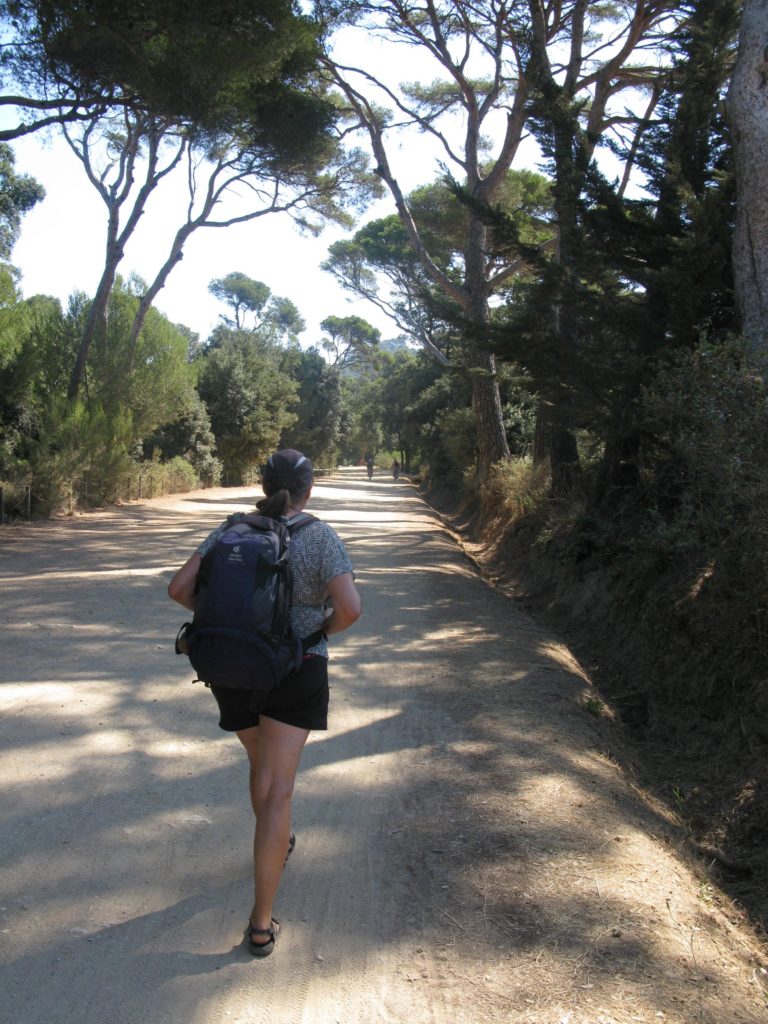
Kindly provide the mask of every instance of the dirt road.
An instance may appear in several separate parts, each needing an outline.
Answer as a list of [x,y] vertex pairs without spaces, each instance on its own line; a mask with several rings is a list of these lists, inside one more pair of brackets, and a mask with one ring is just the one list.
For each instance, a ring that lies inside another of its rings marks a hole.
[[754,937],[725,913],[714,892],[675,855],[675,825],[637,796],[608,755],[616,741],[611,725],[584,710],[590,686],[565,648],[484,582],[410,484],[353,470],[318,485],[311,508],[341,532],[357,566],[365,616],[333,646],[331,730],[313,737],[305,752],[294,808],[298,842],[275,907],[284,927],[274,956],[255,962],[241,945],[250,898],[251,823],[244,759],[237,742],[218,731],[210,696],[170,646],[182,615],[165,597],[166,580],[203,534],[228,513],[252,504],[253,491],[206,491],[88,515],[74,521],[8,528],[0,534],[2,875],[0,905],[0,1020],[5,1024],[476,1024],[765,1023],[767,978]]

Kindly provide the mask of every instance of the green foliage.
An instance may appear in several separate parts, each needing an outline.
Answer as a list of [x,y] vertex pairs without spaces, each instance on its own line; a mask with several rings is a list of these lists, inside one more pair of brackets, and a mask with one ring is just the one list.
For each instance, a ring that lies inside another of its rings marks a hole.
[[[702,1],[693,8],[690,30],[682,37],[683,49],[660,105],[660,114],[639,138],[637,161],[648,177],[648,196],[628,200],[589,160],[577,128],[581,110],[561,89],[543,85],[535,104],[534,129],[552,161],[559,247],[553,255],[531,247],[512,220],[488,214],[496,240],[515,246],[528,263],[530,274],[510,291],[505,310],[497,311],[488,332],[495,353],[523,368],[528,378],[527,387],[540,398],[553,437],[586,430],[605,454],[598,487],[605,491],[635,482],[643,432],[637,416],[640,392],[653,383],[659,364],[676,348],[693,350],[703,332],[715,339],[736,328],[730,256],[734,196],[729,151],[722,121],[722,92],[734,39],[734,5]],[[569,133],[574,145],[563,144]]]
[[[114,503],[125,498],[147,498],[170,492],[191,490],[201,485],[201,478],[190,458],[177,455],[162,460],[158,449],[149,460],[139,461],[135,458],[135,430],[131,414],[127,409],[119,407],[109,412],[99,405],[59,398],[42,415],[36,436],[29,446],[28,473],[32,483],[33,513],[44,516]],[[198,458],[198,465],[213,475],[205,483],[216,483],[217,463],[208,452],[207,458]]]
[[109,410],[123,405],[131,410],[136,441],[140,440],[161,424],[172,421],[180,409],[189,403],[195,381],[195,374],[187,359],[188,339],[160,312],[150,308],[145,323],[134,349],[129,343],[129,333],[139,302],[131,286],[118,279],[109,300],[107,330],[103,336],[96,335],[91,351],[87,382],[87,394]]
[[9,265],[0,263],[0,371],[11,364],[14,360],[20,347],[23,332],[19,323],[18,295],[16,282],[17,273]]
[[[162,482],[161,471],[156,468],[170,462],[177,466],[182,462],[192,469],[196,484],[211,486],[218,484],[221,476],[221,464],[215,453],[215,441],[207,410],[196,390],[190,397],[189,404],[174,420],[159,427],[143,440],[144,459],[152,459],[153,474]],[[158,455],[163,459],[162,464],[158,460]],[[173,490],[183,489],[174,485]]]
[[605,710],[605,705],[598,697],[588,697],[583,700],[581,705],[584,710],[595,717],[601,717]]
[[37,400],[45,404],[61,395],[65,392],[77,348],[78,337],[77,318],[84,296],[72,296],[66,317],[58,300],[47,296],[37,295],[27,300],[23,305],[27,320],[26,332],[21,335]]
[[225,277],[211,281],[209,285],[209,290],[214,296],[227,304],[233,310],[234,319],[224,317],[224,321],[230,326],[239,329],[245,327],[244,318],[246,313],[260,314],[270,295],[270,289],[263,283],[255,280],[240,272],[232,272]]
[[133,288],[118,281],[111,297],[108,330],[94,345],[83,400],[71,404],[65,400],[68,378],[90,302],[85,295],[75,294],[64,313],[58,301],[42,295],[20,303],[9,284],[6,303],[0,309],[0,471],[5,477],[32,478],[35,510],[44,514],[84,505],[110,503],[130,490],[136,467],[135,457],[146,437],[161,424],[178,419],[180,410],[197,410],[198,431],[186,453],[195,460],[192,474],[215,479],[219,468],[213,453],[207,417],[194,390],[196,372],[187,359],[188,337],[160,314],[151,310],[135,351],[128,343],[128,332],[138,301]]
[[298,344],[298,335],[304,332],[306,325],[296,305],[289,298],[272,295],[270,299],[269,305],[264,318],[257,328],[260,333],[267,336],[274,342],[282,342],[286,344]]
[[519,368],[512,364],[500,362],[498,368],[498,376],[504,426],[512,459],[528,457],[532,454],[536,426],[537,400],[526,375],[520,372]]
[[29,175],[17,175],[15,171],[15,158],[11,147],[5,143],[0,143],[0,261],[8,260],[19,234],[22,216],[44,198],[45,192],[42,186]]
[[381,396],[380,404],[384,442],[387,447],[399,451],[405,471],[411,471],[413,465],[428,461],[429,455],[425,431],[432,431],[428,412],[419,406],[421,395],[440,377],[442,372],[436,364],[421,354],[417,355],[407,350],[396,351],[394,357],[382,366],[379,377]]
[[441,360],[449,355],[451,337],[441,316],[435,313],[426,298],[432,294],[432,287],[412,249],[398,217],[393,216],[370,222],[358,231],[352,239],[339,241],[330,245],[328,258],[321,267],[334,275],[342,287],[359,297],[370,301],[390,317],[399,330],[406,333]]
[[[357,231],[352,239],[334,243],[323,266],[350,292],[373,302],[393,319],[395,324],[440,360],[461,361],[462,339],[455,326],[457,311],[445,298],[425,271],[398,216],[392,215],[370,222]],[[442,179],[416,189],[407,199],[421,238],[438,268],[459,287],[465,274],[464,253],[471,212],[453,183]],[[509,172],[499,187],[497,207],[529,244],[537,244],[551,229],[548,222],[551,212],[551,197],[547,178],[530,171]],[[501,276],[510,263],[518,260],[519,252],[511,252],[501,233],[497,238],[492,232],[486,248],[487,272],[490,277]]]
[[495,515],[511,526],[527,516],[534,515],[548,503],[550,484],[549,468],[542,463],[534,464],[530,458],[518,458],[500,461],[494,465],[485,488],[484,499],[487,506],[495,508]]
[[[448,411],[453,393],[450,376],[422,353],[415,354],[404,348],[397,348],[381,359],[376,369],[367,376],[343,377],[343,410],[341,422],[341,458],[347,461],[358,462],[365,452],[396,452],[405,470],[409,472],[422,463],[433,463],[443,450],[438,439],[447,438],[451,426],[438,424],[439,417]],[[438,385],[444,376],[446,383],[444,387]],[[450,457],[446,455],[444,461],[450,463]]]
[[[112,415],[119,408],[129,409],[136,443],[162,423],[171,421],[192,397],[196,374],[188,361],[188,336],[157,311],[150,310],[135,348],[129,341],[129,332],[139,302],[133,286],[118,279],[109,300],[106,332],[96,336],[90,355],[85,391],[87,401],[97,404]],[[28,326],[23,336],[23,351],[39,402],[47,402],[65,392],[91,302],[84,294],[72,295],[65,314],[55,300],[38,295],[26,303]]]
[[32,96],[80,95],[74,111],[113,105],[132,105],[209,134],[211,141],[220,133],[241,132],[252,147],[291,166],[323,146],[337,112],[317,91],[309,89],[317,58],[317,27],[285,0],[222,0],[214,5],[204,0],[163,0],[149,5],[139,0],[116,4],[111,0],[92,0],[87,4],[54,2],[50,0],[16,0],[0,4],[0,16],[14,44],[4,51],[5,74],[28,88]]
[[85,504],[103,504],[114,502],[119,496],[120,489],[131,467],[130,451],[133,433],[130,413],[121,407],[109,415],[101,406],[93,405],[89,410],[83,402],[70,403],[60,398],[45,410],[37,437],[31,446],[29,464],[32,479],[34,509],[42,515],[73,511],[82,500]]
[[162,462],[155,453],[151,459],[138,463],[132,462],[126,484],[125,496],[132,498],[150,498],[160,496],[164,494],[185,492],[196,489],[203,484],[209,486],[219,481],[209,479],[201,480],[188,460],[179,455]]
[[640,405],[641,427],[652,440],[646,446],[642,464],[644,485],[656,515],[644,535],[645,544],[659,549],[671,544],[673,554],[718,548],[721,558],[731,549],[735,552],[751,549],[749,575],[763,573],[763,560],[768,559],[768,451],[764,443],[768,422],[768,387],[763,377],[751,369],[743,342],[731,341],[720,346],[704,343],[692,352],[681,353],[661,369],[652,385],[645,389]]
[[18,301],[13,276],[7,268],[0,269],[0,475],[12,477],[25,472],[25,454],[29,438],[33,436],[40,404],[36,397],[35,381],[38,365],[27,339],[33,319],[28,306]]
[[332,365],[340,370],[358,370],[375,366],[377,362],[378,348],[381,338],[381,332],[359,316],[350,316],[346,317],[328,316],[319,324],[327,336],[322,342],[322,347],[328,354]]
[[279,447],[292,447],[307,454],[316,465],[332,465],[336,460],[340,438],[342,407],[342,392],[340,375],[337,368],[329,366],[317,350],[312,348],[298,354],[291,376],[298,385],[297,401],[292,410],[296,417],[295,423],[284,430]]
[[[428,471],[431,476],[454,483],[462,479],[465,471],[474,464],[476,455],[475,436],[472,426],[470,391],[466,378],[431,366],[421,357],[416,361],[405,364],[395,376],[404,385],[403,376],[410,376],[410,388],[402,390],[408,404],[404,406],[403,439],[410,439],[424,471]],[[408,453],[408,446],[404,445],[404,452]]]
[[766,651],[763,622],[768,574],[768,449],[763,442],[768,430],[768,383],[750,367],[744,342],[733,340],[719,345],[703,342],[694,352],[681,351],[665,363],[639,400],[637,416],[645,440],[639,460],[639,478],[635,485],[581,505],[584,511],[566,523],[555,502],[539,516],[542,523],[560,513],[559,571],[576,580],[588,569],[602,574],[600,590],[605,596],[599,619],[627,658],[621,669],[624,688],[652,694],[659,705],[671,708],[687,705],[709,716],[751,715],[760,705]]
[[297,386],[282,366],[284,353],[274,344],[253,334],[219,329],[216,333],[216,345],[201,360],[198,390],[208,410],[218,450],[225,472],[243,478],[249,470],[260,465],[277,446],[282,432],[296,421],[296,415],[289,410],[296,401]]
[[[249,329],[276,342],[282,341],[297,342],[298,336],[305,328],[305,323],[294,303],[289,299],[273,295],[267,285],[240,272],[232,272],[223,278],[212,280],[208,290],[232,309],[233,317],[221,316],[227,328],[237,330]],[[215,347],[216,341],[215,335],[208,344]],[[250,327],[247,322],[249,314],[251,318]]]
[[[554,225],[553,188],[551,178],[530,170],[509,170],[500,184],[493,205],[497,216],[506,227],[497,235],[492,219],[488,225],[490,229],[486,242],[488,261],[487,272],[493,279],[511,264],[519,265],[520,246],[535,247],[551,239]],[[472,197],[459,182],[449,179],[412,192],[413,210],[420,224],[428,225],[428,238],[433,246],[438,237],[451,244],[443,258],[447,266],[462,258],[462,248],[471,216],[483,218],[483,210],[474,203]],[[509,245],[510,229],[514,229],[515,245]],[[503,277],[492,291],[503,291]],[[515,274],[525,276],[524,267],[519,267]]]
[[447,477],[461,475],[473,469],[477,459],[477,439],[474,415],[471,405],[458,408],[445,408],[436,418],[433,439],[438,443],[433,458],[442,460],[445,467],[444,473]]
[[357,464],[367,451],[374,453],[381,449],[383,441],[381,421],[382,417],[380,390],[377,377],[352,379],[342,377],[342,414],[340,422],[340,456],[343,461]]

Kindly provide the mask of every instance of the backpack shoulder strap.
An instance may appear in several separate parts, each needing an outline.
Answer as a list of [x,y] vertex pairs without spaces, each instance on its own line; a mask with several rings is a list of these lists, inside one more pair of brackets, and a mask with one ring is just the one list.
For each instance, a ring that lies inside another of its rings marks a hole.
[[316,517],[307,512],[302,512],[291,518],[285,521],[288,529],[291,535],[304,526],[314,522],[321,521]]
[[240,521],[248,526],[258,530],[267,532],[271,531],[278,535],[281,541],[285,541],[289,535],[289,527],[284,519],[275,519],[263,515],[257,512],[245,514]]

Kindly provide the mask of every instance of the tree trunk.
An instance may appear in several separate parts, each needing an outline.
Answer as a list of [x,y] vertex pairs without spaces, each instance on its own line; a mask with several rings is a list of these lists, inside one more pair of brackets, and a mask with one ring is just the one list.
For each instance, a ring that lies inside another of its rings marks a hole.
[[581,476],[581,467],[576,439],[572,431],[558,422],[558,407],[541,403],[537,410],[534,434],[533,461],[537,466],[549,458],[551,470],[551,492],[553,497],[564,497],[572,493],[579,483]]
[[[125,125],[126,134],[119,160],[120,172],[110,186],[106,184],[103,176],[99,179],[92,169],[90,131],[86,132],[80,149],[67,138],[76,156],[81,160],[91,181],[96,187],[108,210],[108,220],[105,265],[85,326],[68,387],[68,399],[72,401],[77,398],[80,384],[84,377],[88,354],[93,339],[100,330],[106,332],[106,318],[109,301],[119,265],[123,258],[126,245],[136,228],[144,212],[149,196],[161,178],[168,174],[178,162],[185,147],[181,144],[176,155],[161,172],[157,171],[159,146],[165,132],[161,127],[147,128],[147,122],[141,119],[132,124],[126,114]],[[139,189],[124,227],[120,230],[120,216],[122,208],[129,198],[134,178],[135,162],[139,154],[142,138],[147,140],[145,180]],[[92,122],[91,128],[96,127],[97,119]]]
[[[486,275],[485,243],[486,229],[477,216],[470,214],[469,227],[465,251],[465,283],[461,286],[439,268],[430,255],[418,230],[407,201],[390,166],[381,128],[371,116],[368,104],[344,79],[335,66],[329,61],[328,66],[368,131],[376,164],[376,170],[389,189],[394,199],[399,219],[425,271],[447,298],[455,302],[475,324],[484,325],[488,318],[488,297],[492,290]],[[468,353],[470,369],[478,368],[473,377],[473,406],[477,427],[480,477],[487,475],[491,465],[510,455],[505,433],[494,357],[472,344]],[[477,155],[479,121],[468,134],[466,169],[468,190],[476,192],[480,186]],[[510,146],[503,168],[498,170],[494,178],[497,188],[512,159],[514,149]],[[487,189],[482,198],[489,203],[494,199],[493,191]]]
[[606,439],[599,484],[599,495],[603,497],[612,491],[632,488],[638,485],[639,475],[638,459],[640,452],[640,436],[637,430],[631,430],[630,433],[614,431],[609,433]]
[[495,374],[496,370],[494,355],[483,351],[476,351],[473,356],[473,364],[481,371],[473,373],[473,390],[472,399],[477,431],[480,475],[485,477],[493,464],[510,456],[503,423],[502,407],[498,385]]
[[67,397],[70,402],[76,399],[84,376],[87,359],[91,344],[99,331],[106,333],[106,315],[110,297],[122,253],[114,250],[108,257],[106,266],[90,308],[78,349],[68,388]]
[[[496,365],[494,355],[473,345],[470,354],[470,368],[473,372],[472,399],[477,431],[479,474],[482,480],[487,476],[493,464],[510,456],[503,420],[502,406],[496,373]],[[465,277],[469,300],[467,311],[471,320],[480,325],[487,323],[489,287],[485,262],[486,227],[473,216],[470,222],[465,253]]]
[[128,344],[130,355],[130,364],[133,365],[139,337],[147,316],[157,295],[164,286],[173,269],[183,256],[183,245],[193,228],[188,231],[179,231],[172,247],[171,253],[151,285],[141,298],[129,332]]
[[733,251],[733,268],[742,332],[756,361],[764,362],[768,356],[768,159],[768,39],[768,0],[745,0],[740,30],[738,55],[728,94],[728,109],[734,144],[737,189],[736,218]]
[[576,440],[572,431],[556,424],[552,428],[550,439],[550,455],[552,475],[552,495],[556,498],[566,497],[574,492],[580,484],[581,478],[581,468]]
[[532,459],[534,465],[539,465],[549,458],[549,453],[550,447],[548,433],[548,426],[547,409],[542,400],[539,399],[536,410],[534,428],[532,451]]

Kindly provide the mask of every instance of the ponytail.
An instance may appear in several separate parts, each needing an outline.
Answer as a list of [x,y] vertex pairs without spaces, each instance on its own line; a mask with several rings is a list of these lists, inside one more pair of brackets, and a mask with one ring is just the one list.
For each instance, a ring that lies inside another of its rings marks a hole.
[[290,506],[291,498],[289,491],[282,488],[261,499],[256,504],[257,509],[264,515],[273,519],[278,519],[284,515]]
[[257,502],[256,507],[263,515],[275,519],[285,516],[289,508],[298,504],[307,496],[308,488],[297,491],[290,491],[284,487],[273,490],[269,488],[271,492]]

